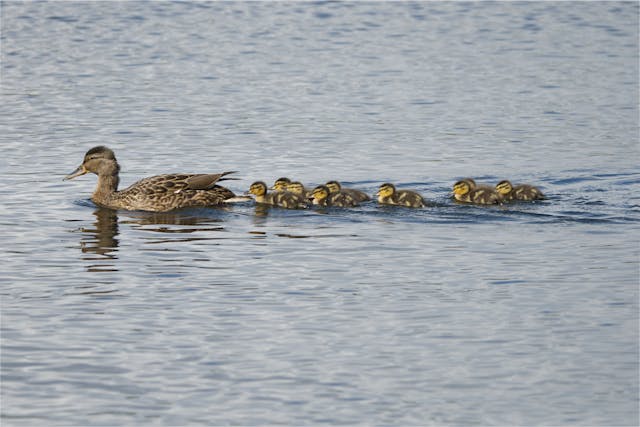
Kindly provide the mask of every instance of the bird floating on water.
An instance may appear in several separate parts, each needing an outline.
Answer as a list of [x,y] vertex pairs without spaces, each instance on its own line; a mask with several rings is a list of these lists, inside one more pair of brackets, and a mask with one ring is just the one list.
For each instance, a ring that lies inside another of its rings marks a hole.
[[118,190],[120,167],[112,150],[104,146],[98,146],[89,150],[85,155],[82,164],[73,172],[63,179],[69,180],[90,172],[98,175],[97,185],[91,197],[92,201],[100,206],[114,209],[137,210],[163,212],[179,208],[213,206],[243,200],[247,198],[237,197],[231,190],[216,184],[220,181],[234,179],[227,176],[236,172],[232,171],[213,174],[167,174],[154,176],[142,179],[123,190]]

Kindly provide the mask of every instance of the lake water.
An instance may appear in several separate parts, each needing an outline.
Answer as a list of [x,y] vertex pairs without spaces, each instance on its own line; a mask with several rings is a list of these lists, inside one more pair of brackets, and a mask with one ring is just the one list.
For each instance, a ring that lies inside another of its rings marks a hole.
[[[640,182],[638,128],[638,2],[403,3],[5,2],[1,3],[1,214],[2,238],[1,311],[1,425],[638,425]],[[62,177],[77,167],[88,148],[102,144],[112,147],[121,162],[123,187],[145,176],[171,172],[240,172],[227,186],[241,194],[254,181],[288,176],[312,185],[334,179],[372,193],[386,180],[421,192],[434,206],[416,210],[364,204],[361,208],[293,211],[257,209],[250,201],[229,207],[156,214],[100,209],[88,199],[97,181],[92,174],[64,183]],[[550,197],[545,202],[494,207],[458,206],[449,199],[452,183],[466,175],[494,184],[503,178],[536,184]]]

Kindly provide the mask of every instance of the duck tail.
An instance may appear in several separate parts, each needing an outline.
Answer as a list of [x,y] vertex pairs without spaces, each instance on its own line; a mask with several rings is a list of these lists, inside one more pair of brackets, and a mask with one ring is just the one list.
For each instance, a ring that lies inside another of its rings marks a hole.
[[234,177],[230,177],[226,175],[237,173],[237,171],[228,171],[220,174],[220,179],[219,177],[217,181],[232,180],[240,180],[240,178]]

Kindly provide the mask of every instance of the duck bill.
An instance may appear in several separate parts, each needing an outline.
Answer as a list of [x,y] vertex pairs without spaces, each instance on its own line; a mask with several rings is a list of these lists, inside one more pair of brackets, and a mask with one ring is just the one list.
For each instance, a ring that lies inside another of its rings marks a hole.
[[80,165],[75,171],[68,175],[63,178],[64,181],[69,180],[85,174],[89,171],[83,166],[85,165]]

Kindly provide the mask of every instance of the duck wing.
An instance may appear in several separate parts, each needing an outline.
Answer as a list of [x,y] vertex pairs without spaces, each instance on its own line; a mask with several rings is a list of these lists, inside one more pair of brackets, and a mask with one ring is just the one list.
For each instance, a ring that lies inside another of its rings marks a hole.
[[236,171],[228,171],[223,173],[215,174],[200,174],[192,175],[188,176],[185,180],[186,185],[186,189],[199,190],[206,190],[212,188],[217,182],[225,180],[238,179],[231,177],[227,177],[228,174],[236,173]]
[[163,193],[178,193],[188,190],[210,190],[216,187],[216,183],[223,180],[232,178],[227,178],[226,175],[233,173],[233,172],[225,172],[218,174],[167,174],[154,176],[145,178],[133,184],[119,193],[143,193],[147,195]]

